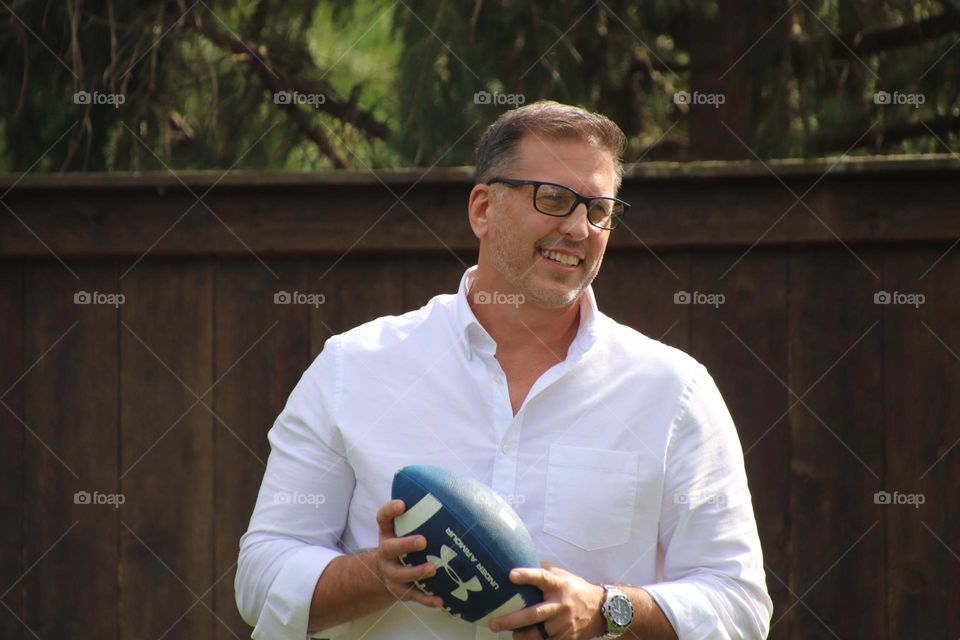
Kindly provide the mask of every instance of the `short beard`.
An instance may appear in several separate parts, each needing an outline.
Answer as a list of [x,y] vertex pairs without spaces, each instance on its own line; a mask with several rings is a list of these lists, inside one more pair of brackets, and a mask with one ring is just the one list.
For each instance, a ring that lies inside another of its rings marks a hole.
[[506,237],[501,234],[499,224],[493,224],[490,230],[490,257],[496,271],[517,291],[530,296],[532,301],[549,308],[560,308],[568,306],[577,300],[584,290],[592,283],[599,271],[601,260],[598,261],[581,285],[570,290],[562,293],[536,286],[525,274],[517,273],[504,249],[509,245],[511,239],[508,233]]

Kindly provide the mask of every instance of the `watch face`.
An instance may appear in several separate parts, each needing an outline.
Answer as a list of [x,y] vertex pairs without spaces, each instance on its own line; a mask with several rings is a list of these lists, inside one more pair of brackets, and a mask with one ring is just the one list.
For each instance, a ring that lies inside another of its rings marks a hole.
[[633,613],[630,601],[625,596],[617,595],[611,598],[609,609],[610,617],[615,624],[619,626],[627,626],[632,620]]

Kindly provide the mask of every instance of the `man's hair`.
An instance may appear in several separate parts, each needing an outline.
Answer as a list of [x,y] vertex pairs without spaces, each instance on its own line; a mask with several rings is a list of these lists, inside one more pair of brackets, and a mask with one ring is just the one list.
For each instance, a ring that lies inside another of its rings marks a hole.
[[622,155],[626,146],[626,137],[620,128],[607,117],[574,106],[543,100],[503,113],[484,133],[479,140],[476,149],[476,166],[475,183],[480,184],[505,171],[516,159],[518,145],[524,134],[529,133],[547,138],[581,140],[610,153],[613,159],[615,172],[615,194],[619,189],[623,174]]

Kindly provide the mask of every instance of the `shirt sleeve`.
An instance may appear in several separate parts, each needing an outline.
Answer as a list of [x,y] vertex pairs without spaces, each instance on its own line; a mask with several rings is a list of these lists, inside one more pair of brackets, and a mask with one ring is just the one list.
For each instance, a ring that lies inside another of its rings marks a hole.
[[[328,564],[343,553],[338,544],[344,528],[355,481],[335,419],[341,381],[336,338],[331,338],[292,391],[284,408],[268,434],[271,452],[248,530],[241,538],[235,589],[237,606],[243,619],[254,628],[253,639],[302,640],[306,639],[310,606],[316,583]],[[350,627],[349,623],[323,631],[323,638],[340,636]]]
[[773,606],[767,591],[761,548],[745,472],[741,444],[731,417],[714,381],[702,366],[698,365],[697,373],[684,393],[667,447],[659,537],[663,552],[663,582],[644,586],[661,608],[681,640],[761,639],[767,637]]

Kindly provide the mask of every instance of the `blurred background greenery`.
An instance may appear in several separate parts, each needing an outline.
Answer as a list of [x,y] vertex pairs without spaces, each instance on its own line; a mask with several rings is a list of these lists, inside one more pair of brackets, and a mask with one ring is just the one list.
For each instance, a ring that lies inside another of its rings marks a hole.
[[288,170],[468,165],[473,163],[473,145],[481,130],[512,104],[546,98],[578,104],[609,114],[629,135],[628,161],[809,157],[844,154],[946,153],[957,143],[960,115],[960,0],[688,0],[684,2],[618,0],[535,2],[515,0],[291,0],[90,2],[3,0],[0,11],[0,170],[33,172],[209,169]]

